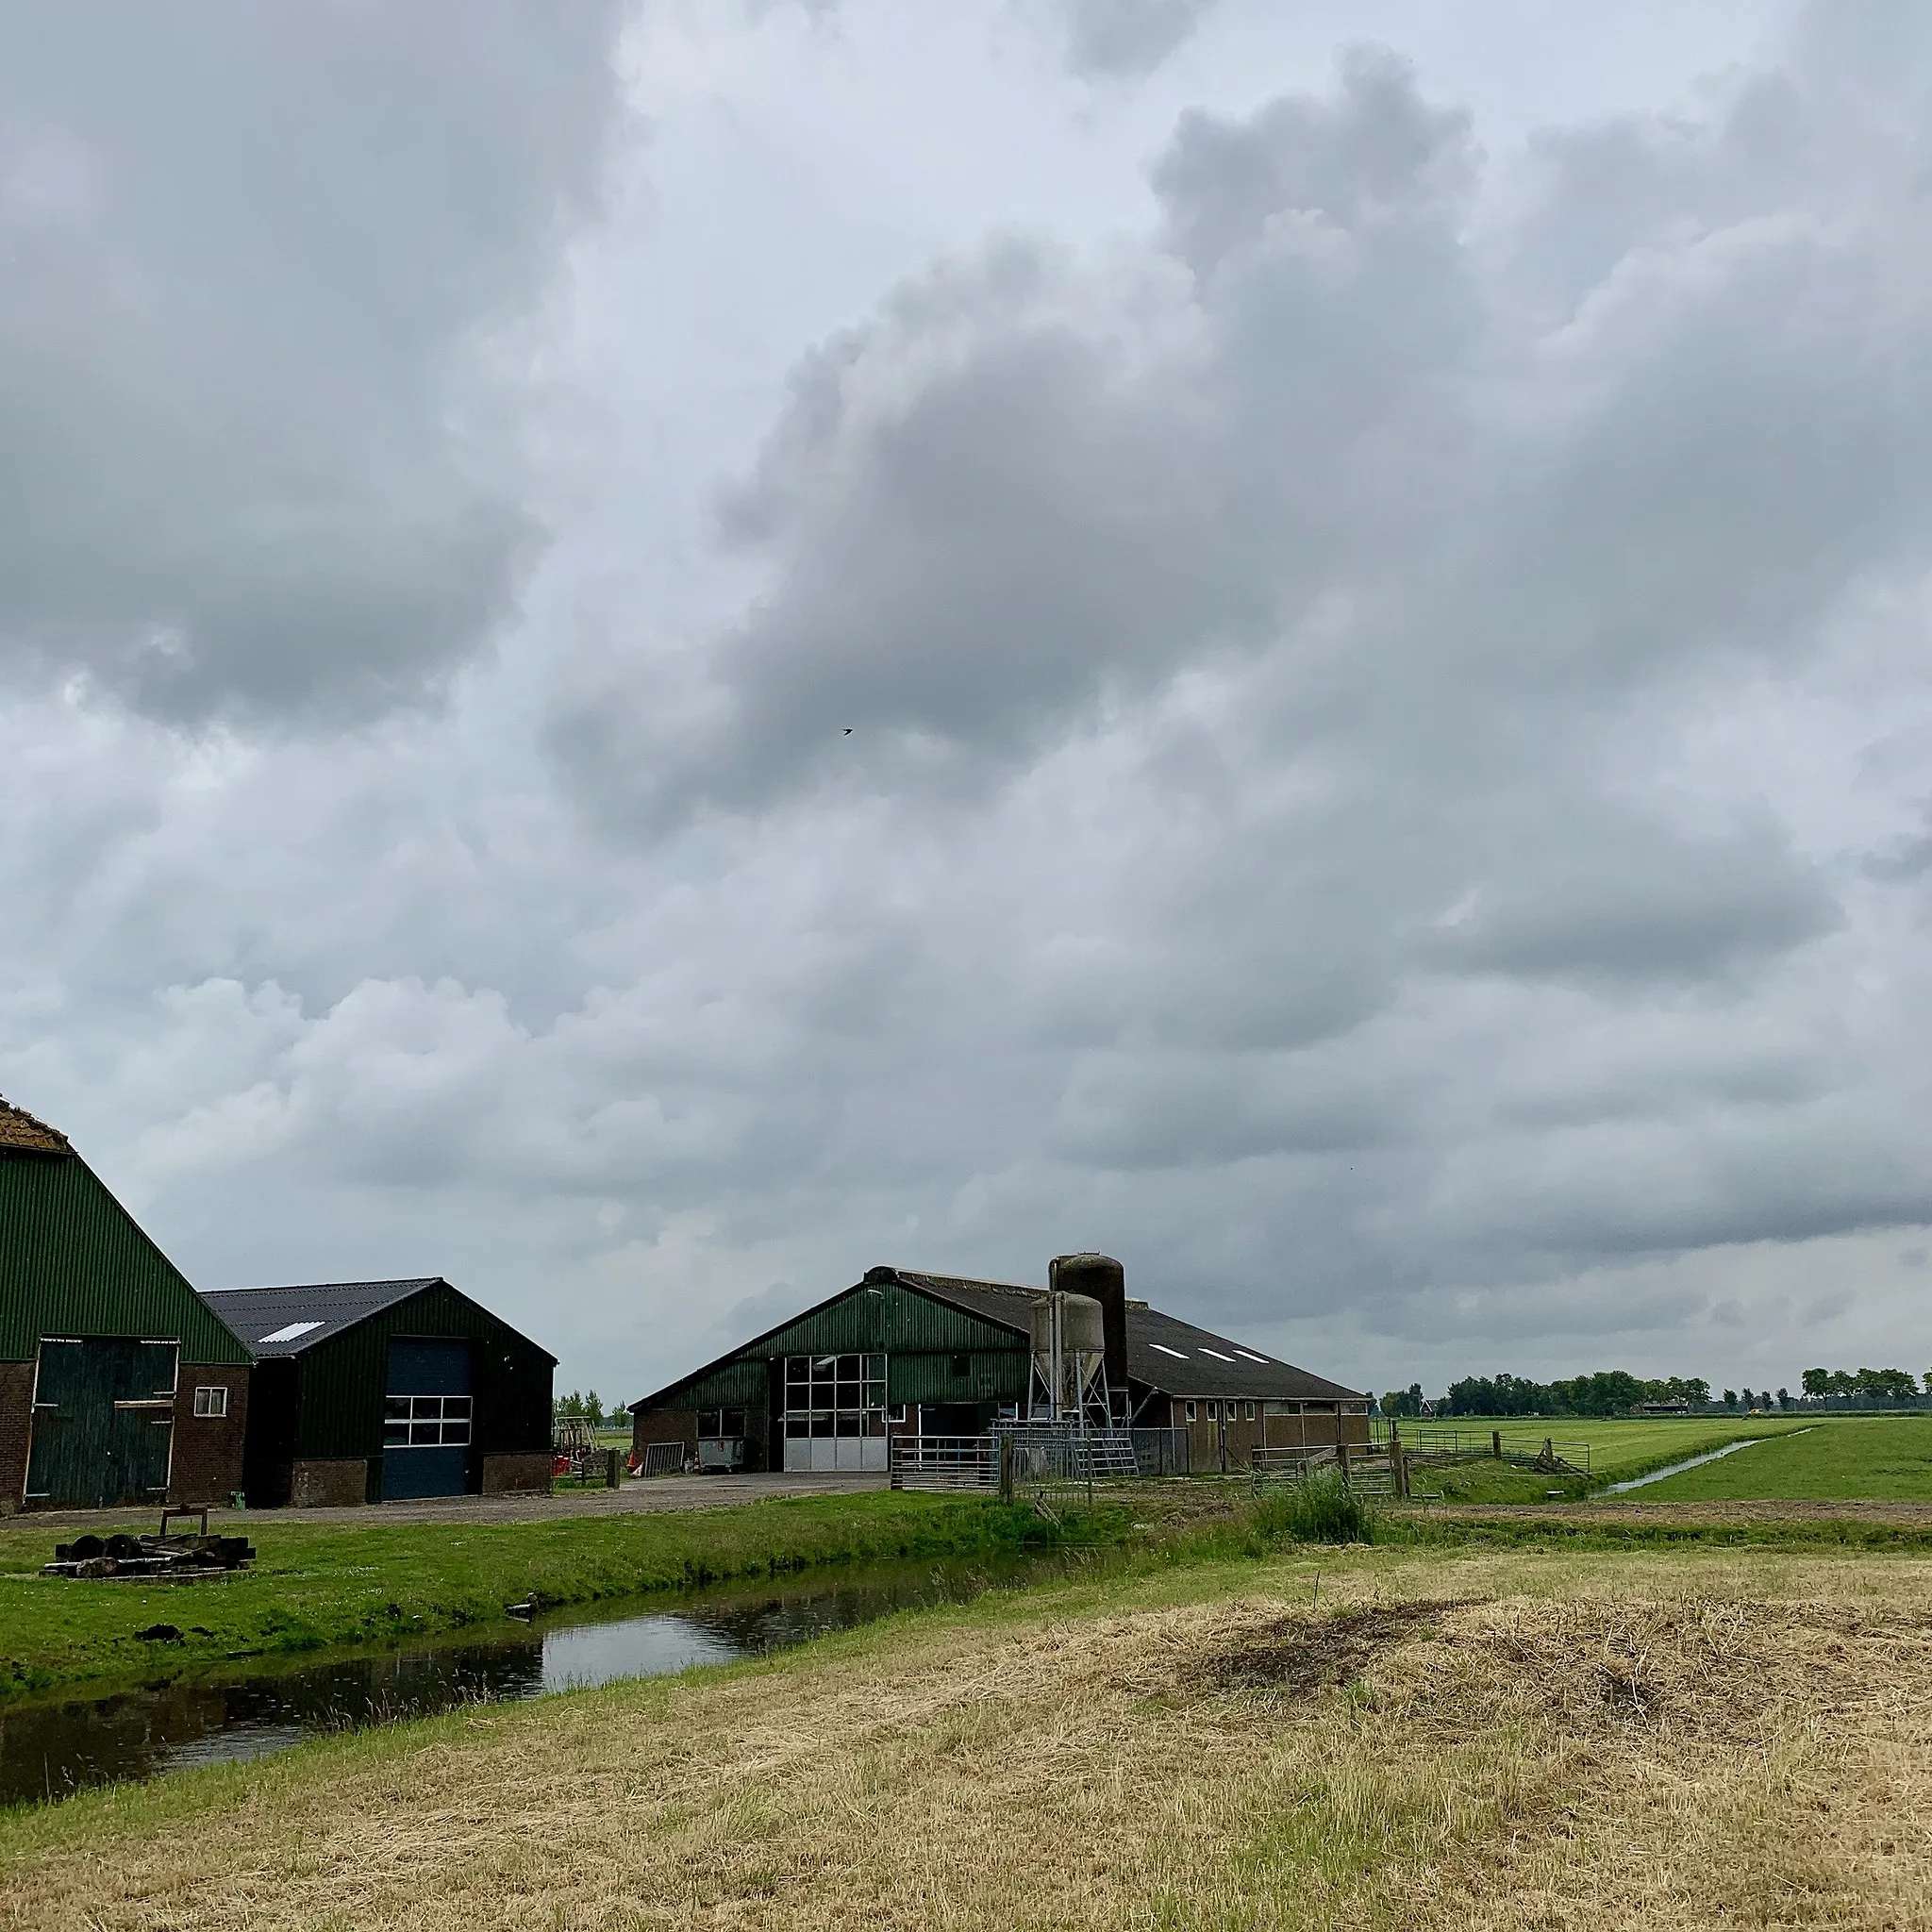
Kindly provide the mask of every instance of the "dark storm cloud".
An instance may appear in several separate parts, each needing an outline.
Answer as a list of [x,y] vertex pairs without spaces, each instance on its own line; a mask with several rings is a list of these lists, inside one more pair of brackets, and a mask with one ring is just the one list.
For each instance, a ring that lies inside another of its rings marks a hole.
[[515,332],[553,279],[564,240],[593,202],[616,105],[611,43],[619,9],[602,0],[548,10],[488,0],[289,7],[250,3],[213,9],[7,8],[0,81],[0,245],[8,289],[0,312],[0,661],[19,671],[77,673],[163,715],[362,711],[409,698],[479,645],[508,608],[541,533],[524,504]]

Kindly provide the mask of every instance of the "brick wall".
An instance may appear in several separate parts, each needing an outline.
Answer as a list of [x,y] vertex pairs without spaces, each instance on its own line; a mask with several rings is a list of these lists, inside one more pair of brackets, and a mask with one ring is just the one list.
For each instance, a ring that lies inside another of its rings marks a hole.
[[552,1486],[553,1456],[547,1452],[489,1454],[482,1458],[481,1491],[485,1495],[533,1491],[548,1493]]
[[12,1515],[22,1508],[30,1440],[35,1363],[29,1362],[0,1362],[0,1515]]
[[696,1411],[658,1409],[634,1412],[631,1457],[633,1466],[641,1467],[646,1445],[658,1442],[683,1443],[691,1457],[696,1456]]
[[369,1464],[367,1458],[298,1458],[292,1465],[290,1503],[294,1507],[345,1507],[364,1505],[368,1498]]
[[[245,1365],[184,1365],[180,1367],[175,1399],[169,1502],[173,1507],[225,1502],[231,1491],[243,1489],[243,1447],[251,1370]],[[227,1413],[223,1418],[194,1415],[195,1390],[218,1386],[227,1391]]]

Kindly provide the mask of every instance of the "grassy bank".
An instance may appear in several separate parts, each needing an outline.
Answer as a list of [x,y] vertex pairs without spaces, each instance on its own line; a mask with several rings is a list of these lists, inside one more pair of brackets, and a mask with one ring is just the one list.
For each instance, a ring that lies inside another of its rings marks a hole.
[[[556,1606],[817,1566],[1046,1546],[1056,1532],[1026,1510],[935,1496],[876,1491],[849,1496],[774,1499],[734,1508],[511,1523],[316,1524],[281,1517],[249,1522],[259,1557],[249,1572],[187,1586],[81,1583],[32,1574],[53,1552],[47,1529],[11,1526],[0,1536],[0,1697],[81,1679],[124,1677],[147,1670],[429,1633],[501,1618],[508,1605],[531,1599]],[[1108,1507],[1071,1527],[1082,1541],[1118,1540],[1131,1533],[1125,1511]],[[137,1633],[161,1624],[179,1629],[181,1641],[143,1641]]]
[[774,1659],[326,1740],[257,1766],[192,1773],[0,1820],[0,1925],[71,1927],[575,1926],[1304,1927],[1314,1924],[1621,1928],[1755,1924],[1932,1926],[1932,1844],[1917,1824],[1916,1795],[1932,1776],[1932,1563],[1695,1551],[1637,1556],[1359,1550],[1102,1579],[876,1624]]
[[1895,1417],[1856,1417],[1820,1422],[1804,1433],[1764,1441],[1723,1459],[1647,1486],[1641,1494],[1653,1501],[1895,1499],[1932,1500],[1932,1416],[1909,1415]]

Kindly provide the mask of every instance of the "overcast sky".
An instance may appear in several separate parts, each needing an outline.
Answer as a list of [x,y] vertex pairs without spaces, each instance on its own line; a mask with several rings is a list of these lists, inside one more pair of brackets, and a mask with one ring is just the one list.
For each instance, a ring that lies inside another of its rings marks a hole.
[[1630,0],[1611,8],[1520,0],[336,0],[183,8],[0,0],[0,1092],[61,1125],[198,1286],[441,1273],[549,1344],[571,1385],[627,1399],[881,1262],[1037,1281],[1056,1251],[1116,1253],[1135,1291],[1360,1387],[1616,1366],[1773,1387],[1812,1364],[1932,1365],[1932,13],[1909,1]]

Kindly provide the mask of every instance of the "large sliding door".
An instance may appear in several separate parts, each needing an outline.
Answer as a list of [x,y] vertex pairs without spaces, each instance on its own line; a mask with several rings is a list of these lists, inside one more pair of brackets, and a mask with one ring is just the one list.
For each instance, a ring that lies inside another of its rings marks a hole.
[[785,1469],[789,1472],[884,1471],[889,1467],[886,1430],[886,1357],[882,1354],[787,1357],[785,1366],[783,1427]]
[[467,1491],[472,1441],[473,1408],[470,1345],[463,1341],[398,1339],[390,1342],[380,1494],[384,1501],[460,1494]]
[[91,1508],[165,1500],[169,1482],[178,1346],[175,1341],[120,1338],[42,1338],[39,1346],[26,1497],[56,1507]]

